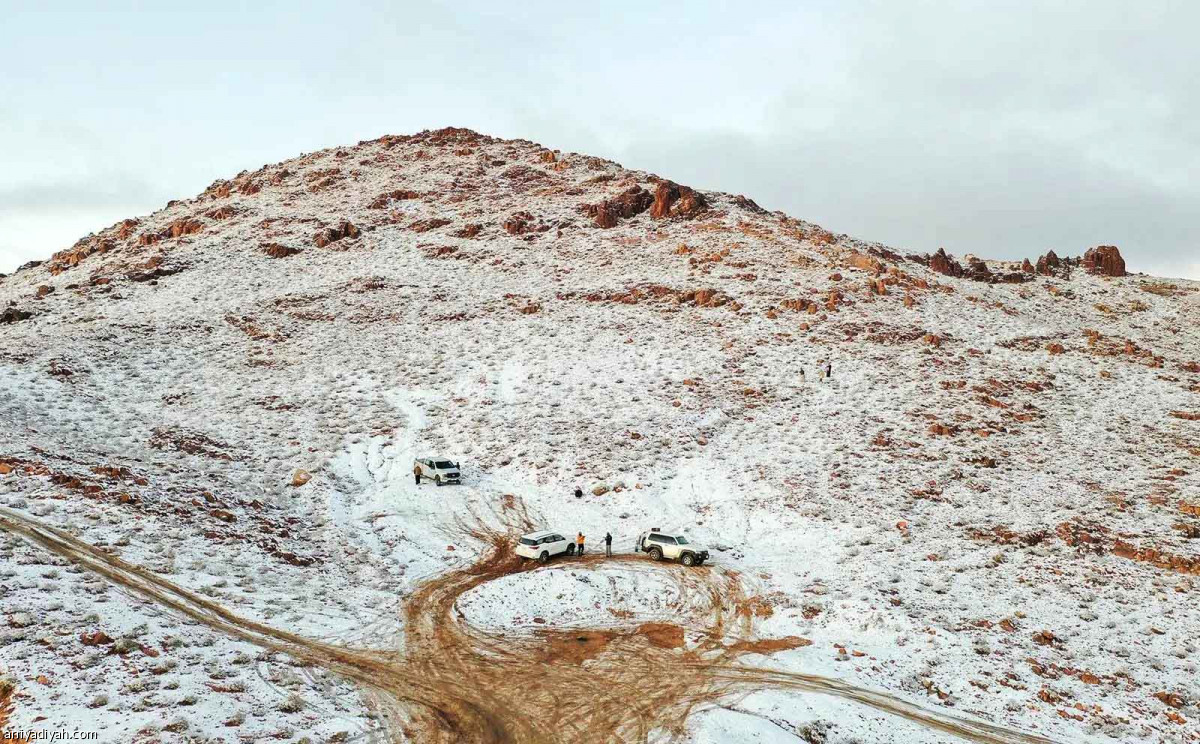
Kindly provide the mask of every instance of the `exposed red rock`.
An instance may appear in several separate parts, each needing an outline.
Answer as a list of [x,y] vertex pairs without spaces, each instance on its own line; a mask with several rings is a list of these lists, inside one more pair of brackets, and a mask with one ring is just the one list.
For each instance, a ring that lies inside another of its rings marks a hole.
[[422,233],[450,224],[451,220],[443,218],[430,218],[416,221],[409,225],[409,228],[415,232]]
[[178,238],[182,236],[197,233],[203,230],[203,224],[197,220],[189,218],[183,218],[170,223],[167,228],[167,235],[162,237]]
[[420,198],[419,192],[402,189],[398,189],[378,195],[368,206],[369,209],[385,209],[392,201],[400,201]]
[[276,243],[264,243],[259,246],[265,254],[271,258],[283,258],[298,254],[302,251],[297,248],[287,246]]
[[479,235],[483,228],[482,224],[475,223],[473,224],[469,224],[452,233],[453,237],[466,238],[473,238]]
[[229,205],[225,205],[205,212],[205,216],[214,220],[223,220],[233,216],[239,211],[234,207]]
[[884,269],[883,263],[873,257],[853,250],[846,259],[847,266],[871,273],[881,273]]
[[1036,273],[1045,276],[1051,276],[1055,275],[1056,270],[1062,267],[1062,261],[1052,249],[1038,258],[1036,266]]
[[650,209],[651,216],[658,219],[672,217],[691,218],[706,210],[708,205],[703,195],[688,187],[664,180],[658,182],[654,196],[654,201]]
[[593,219],[594,224],[601,228],[609,228],[617,226],[620,219],[628,219],[647,210],[655,201],[655,197],[640,186],[636,186],[628,189],[616,197],[601,202],[597,204],[585,205],[581,208],[583,212]]
[[954,277],[962,277],[964,272],[961,265],[955,260],[948,256],[943,248],[939,248],[937,252],[929,259],[929,268],[934,271],[941,274]]
[[753,200],[743,195],[736,195],[733,199],[734,204],[745,210],[758,214],[767,214],[768,211],[759,205]]
[[550,226],[537,220],[532,214],[526,211],[521,211],[513,214],[502,223],[503,229],[511,235],[522,235],[528,233],[537,233],[549,231]]
[[1092,248],[1086,251],[1080,265],[1089,273],[1115,277],[1122,277],[1126,275],[1125,263],[1117,247],[1105,245]]
[[994,280],[992,273],[984,261],[973,257],[969,260],[968,266],[963,275],[967,278],[976,281],[990,282]]
[[343,220],[334,226],[321,229],[314,235],[313,242],[319,248],[325,247],[334,242],[347,238],[357,238],[360,234],[360,230],[350,222]]

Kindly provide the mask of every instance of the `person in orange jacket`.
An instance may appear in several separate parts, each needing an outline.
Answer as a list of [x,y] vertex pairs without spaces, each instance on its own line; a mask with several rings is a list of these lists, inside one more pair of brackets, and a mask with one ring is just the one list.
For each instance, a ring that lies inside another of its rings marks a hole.
[[421,479],[421,469],[419,464],[415,464],[413,471],[415,479],[415,484],[419,486]]
[[579,532],[576,538],[576,549],[577,555],[581,556],[584,554],[585,546],[585,537],[583,533]]

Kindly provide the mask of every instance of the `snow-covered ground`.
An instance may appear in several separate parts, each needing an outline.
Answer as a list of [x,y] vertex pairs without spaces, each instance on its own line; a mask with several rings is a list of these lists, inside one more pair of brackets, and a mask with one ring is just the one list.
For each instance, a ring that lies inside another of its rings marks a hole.
[[[579,208],[653,182],[648,174],[526,143],[444,132],[313,153],[221,184],[124,229],[119,225],[53,261],[0,280],[0,303],[33,314],[0,327],[0,505],[70,531],[251,618],[315,638],[367,648],[404,648],[403,599],[424,582],[472,561],[484,547],[463,536],[463,522],[497,524],[511,494],[540,526],[586,536],[593,552],[607,530],[621,553],[648,527],[678,528],[713,548],[714,570],[735,573],[759,603],[754,632],[760,638],[804,637],[813,643],[746,662],[834,677],[915,703],[1067,742],[1196,741],[1197,564],[1200,382],[1200,283],[1144,277],[1040,276],[1021,284],[989,284],[935,274],[921,263],[717,193],[692,220],[640,213],[601,229]],[[11,726],[101,731],[101,741],[346,741],[380,726],[374,693],[168,614],[11,536],[0,535],[0,673],[16,685]],[[461,621],[500,632],[703,623],[704,603],[666,573],[563,560],[551,569],[505,576],[464,594]],[[693,714],[688,741],[949,741],[950,735],[833,697],[765,690]],[[441,453],[463,462],[464,486],[414,485],[412,459]],[[313,235],[346,219],[359,231],[318,247]],[[833,379],[818,380],[820,361],[833,360]],[[303,250],[272,259],[269,244]],[[313,478],[292,486],[298,468]]]

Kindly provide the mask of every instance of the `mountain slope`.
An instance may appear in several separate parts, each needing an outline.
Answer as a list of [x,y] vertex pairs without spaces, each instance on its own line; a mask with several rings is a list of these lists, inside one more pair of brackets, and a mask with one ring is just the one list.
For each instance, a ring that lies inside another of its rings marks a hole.
[[[899,254],[759,207],[746,197],[697,191],[595,158],[450,129],[326,150],[240,175],[138,220],[127,220],[1,282],[0,487],[12,512],[59,525],[264,623],[353,644],[395,647],[407,627],[396,601],[482,551],[455,526],[474,515],[491,524],[515,498],[540,527],[613,536],[622,552],[644,528],[678,526],[714,548],[714,571],[737,572],[752,598],[753,638],[812,641],[761,660],[761,665],[823,674],[933,708],[1070,741],[1194,740],[1195,586],[1200,424],[1200,283],[1127,276],[1113,249],[1089,252],[1087,266],[1044,256],[1037,266]],[[2,585],[11,628],[4,635],[6,672],[18,685],[15,720],[88,721],[120,742],[151,728],[161,737],[326,737],[382,724],[364,714],[388,705],[330,674],[313,679],[287,660],[123,598],[15,538],[7,538]],[[532,633],[542,625],[611,628],[627,616],[695,628],[688,592],[645,592],[645,578],[608,576],[602,566],[507,576],[512,589],[464,595],[458,606],[472,624]],[[696,713],[662,736],[725,742],[769,719],[762,741],[807,727],[833,740],[939,741],[943,735],[871,709],[766,688],[733,706]],[[440,490],[411,483],[412,456],[428,452],[462,459],[467,486]],[[419,714],[388,725],[422,740]]]

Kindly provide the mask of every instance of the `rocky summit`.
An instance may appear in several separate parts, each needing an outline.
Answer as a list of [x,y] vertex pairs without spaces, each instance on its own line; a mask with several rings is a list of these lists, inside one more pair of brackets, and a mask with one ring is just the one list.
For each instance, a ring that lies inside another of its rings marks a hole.
[[[1066,246],[1023,261],[994,261],[942,249],[910,252],[841,235],[735,195],[700,189],[598,158],[453,128],[323,150],[231,177],[149,215],[127,219],[0,280],[0,675],[0,728],[50,719],[103,732],[101,741],[349,741],[373,731],[397,741],[544,741],[548,730],[598,741],[944,741],[947,731],[970,741],[1196,742],[1200,553],[1200,283],[1131,274],[1117,246]],[[607,531],[619,556],[521,566],[505,551],[522,531],[584,532],[590,557]],[[703,567],[657,564],[629,548],[650,527],[683,531],[711,552]],[[462,486],[414,484],[414,457],[445,456],[461,466]],[[660,680],[628,677],[633,659],[664,672]],[[521,678],[526,694],[498,697]]]

